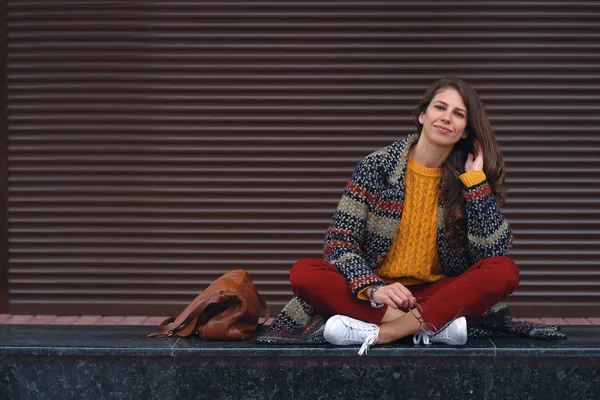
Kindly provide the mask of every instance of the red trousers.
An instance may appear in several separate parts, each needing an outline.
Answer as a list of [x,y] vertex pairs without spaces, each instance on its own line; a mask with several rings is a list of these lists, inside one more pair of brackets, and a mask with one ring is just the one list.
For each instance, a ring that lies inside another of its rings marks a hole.
[[[504,255],[479,261],[459,276],[446,278],[436,282],[416,285],[407,287],[417,299],[423,320],[432,325],[435,331],[457,316],[476,317],[512,293],[519,284],[519,271],[514,261]],[[341,314],[379,325],[387,309],[387,305],[378,309],[371,307],[370,302],[356,298],[351,292],[344,276],[340,274],[335,266],[323,260],[315,259],[302,259],[293,266],[290,272],[290,280],[294,294],[303,299],[319,314],[327,318],[336,314]]]

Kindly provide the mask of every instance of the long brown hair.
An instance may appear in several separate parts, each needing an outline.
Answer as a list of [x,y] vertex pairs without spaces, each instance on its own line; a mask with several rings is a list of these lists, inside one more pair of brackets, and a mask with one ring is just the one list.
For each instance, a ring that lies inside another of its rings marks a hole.
[[446,77],[439,80],[425,92],[418,107],[415,108],[413,115],[417,128],[417,132],[421,133],[423,126],[419,121],[419,115],[426,110],[435,96],[439,92],[449,88],[455,89],[461,96],[467,108],[467,124],[466,131],[469,136],[465,139],[460,139],[454,146],[444,164],[443,180],[441,184],[441,192],[444,202],[445,239],[452,243],[460,243],[466,239],[467,229],[467,220],[463,209],[465,201],[463,193],[463,185],[459,178],[460,174],[464,173],[464,166],[469,152],[473,153],[475,139],[481,144],[484,155],[484,163],[483,170],[490,185],[492,192],[501,206],[504,202],[506,189],[505,178],[505,164],[494,133],[479,95],[469,84],[462,80],[454,77]]

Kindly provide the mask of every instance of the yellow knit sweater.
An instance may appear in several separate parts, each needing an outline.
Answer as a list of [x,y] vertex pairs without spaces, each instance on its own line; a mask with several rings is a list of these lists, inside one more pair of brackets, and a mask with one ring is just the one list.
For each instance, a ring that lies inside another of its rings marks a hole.
[[[384,261],[376,271],[379,277],[388,284],[398,282],[406,286],[434,282],[446,277],[440,270],[437,248],[438,194],[442,168],[427,168],[416,163],[413,159],[409,158],[406,169],[404,206],[398,230],[393,243]],[[485,180],[485,174],[481,171],[474,171],[460,175],[461,179],[466,186],[472,186]],[[364,288],[357,297],[368,300],[367,292],[369,288]]]

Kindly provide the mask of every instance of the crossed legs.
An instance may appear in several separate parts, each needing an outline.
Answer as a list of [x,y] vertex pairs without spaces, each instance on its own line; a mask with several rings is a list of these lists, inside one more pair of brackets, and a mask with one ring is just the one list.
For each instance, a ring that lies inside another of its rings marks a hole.
[[346,315],[359,320],[377,324],[380,329],[378,343],[388,343],[421,331],[424,325],[435,331],[458,316],[476,317],[512,293],[519,284],[519,271],[514,261],[504,255],[481,260],[459,276],[451,277],[432,283],[407,287],[417,299],[419,307],[412,310],[398,310],[387,306],[377,309],[371,307],[369,302],[358,299],[350,292],[345,278],[340,274],[335,266],[323,260],[315,259],[301,259],[290,270],[290,281],[294,293],[305,300],[316,312],[326,318],[336,314]]

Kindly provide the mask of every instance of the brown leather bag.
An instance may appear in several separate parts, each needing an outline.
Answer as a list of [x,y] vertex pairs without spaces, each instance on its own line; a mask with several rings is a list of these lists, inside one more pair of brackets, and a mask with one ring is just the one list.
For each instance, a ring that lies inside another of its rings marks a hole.
[[215,281],[199,295],[176,317],[168,318],[160,324],[160,331],[149,334],[148,337],[158,336],[162,337],[175,336],[186,337],[196,332],[200,338],[214,340],[239,340],[251,337],[259,324],[259,316],[264,316],[263,324],[268,318],[269,314],[267,303],[258,292],[247,271],[239,269],[224,274]]

